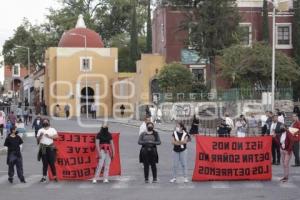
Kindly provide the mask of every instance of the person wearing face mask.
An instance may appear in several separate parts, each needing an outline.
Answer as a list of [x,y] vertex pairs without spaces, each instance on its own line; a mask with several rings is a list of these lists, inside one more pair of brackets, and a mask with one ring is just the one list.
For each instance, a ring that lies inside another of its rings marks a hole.
[[17,174],[19,178],[22,183],[26,183],[23,173],[23,162],[20,145],[24,143],[23,142],[22,137],[18,136],[18,132],[16,131],[16,127],[13,127],[12,126],[10,135],[8,135],[5,141],[4,146],[6,146],[8,148],[7,153],[7,165],[9,166],[8,173],[8,177],[9,175],[8,181],[11,183],[13,183],[14,171],[14,166],[16,166],[17,172]]
[[56,171],[55,165],[56,155],[56,149],[54,145],[54,141],[52,141],[58,137],[57,131],[54,128],[50,127],[50,123],[48,119],[44,119],[42,123],[44,127],[40,129],[37,134],[37,139],[40,146],[38,158],[42,160],[43,166],[43,176],[41,180],[39,181],[42,183],[46,182],[47,173],[48,169],[48,166],[50,166],[51,171],[54,178],[54,181],[57,182]]
[[282,161],[283,165],[284,175],[282,179],[279,180],[282,182],[286,182],[288,181],[289,173],[289,166],[290,160],[292,156],[293,146],[296,141],[299,141],[300,136],[298,131],[291,132],[293,131],[289,129],[285,125],[281,125],[279,132],[279,134],[274,133],[274,132],[270,134],[273,136],[275,142],[279,145],[281,149]]
[[92,182],[95,183],[97,183],[97,179],[104,165],[104,175],[103,173],[104,179],[103,183],[108,183],[109,169],[111,161],[114,157],[114,146],[111,133],[108,130],[108,128],[105,124],[101,129],[96,138],[96,147],[99,159],[99,161],[94,178]]
[[35,138],[37,138],[37,134],[38,132],[42,127],[42,119],[39,113],[36,118],[34,120],[32,125],[32,129],[36,130],[35,131]]
[[178,165],[181,165],[185,183],[189,182],[188,178],[187,177],[187,148],[186,146],[189,140],[189,137],[191,137],[187,134],[186,129],[183,123],[181,123],[181,122],[177,124],[175,131],[174,131],[172,136],[173,152],[173,177],[170,181],[171,183],[175,183],[177,180],[177,171]]
[[138,144],[142,145],[141,154],[141,160],[144,165],[144,173],[145,183],[149,183],[149,167],[151,166],[152,173],[153,177],[153,183],[157,183],[157,170],[156,165],[158,162],[158,157],[157,148],[156,146],[161,144],[161,141],[158,132],[154,131],[154,126],[152,122],[148,122],[146,125],[147,129],[147,131],[142,133],[139,137]]

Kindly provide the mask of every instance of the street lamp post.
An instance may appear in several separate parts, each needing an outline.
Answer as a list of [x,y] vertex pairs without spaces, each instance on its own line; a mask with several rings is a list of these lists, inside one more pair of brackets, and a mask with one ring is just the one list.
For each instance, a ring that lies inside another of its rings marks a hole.
[[276,10],[274,2],[274,0],[273,0],[273,4],[272,25],[272,84],[271,102],[271,110],[274,111],[275,105],[275,52],[276,54],[275,50],[276,32],[275,33],[276,25],[275,21],[276,17]]
[[273,5],[272,20],[272,81],[271,102],[271,110],[274,111],[275,105],[275,59],[276,49],[275,51],[276,45],[276,9],[278,9],[281,11],[286,11],[289,9],[288,2],[289,4],[289,0],[270,0],[267,2],[269,2]]
[[[88,118],[88,89],[87,74],[87,69],[84,69],[85,73],[85,85],[86,101],[86,118]],[[84,43],[85,53],[86,55],[87,50],[86,52],[87,44],[87,40],[86,35],[75,33],[69,33],[69,35],[78,36],[82,37],[84,39]]]

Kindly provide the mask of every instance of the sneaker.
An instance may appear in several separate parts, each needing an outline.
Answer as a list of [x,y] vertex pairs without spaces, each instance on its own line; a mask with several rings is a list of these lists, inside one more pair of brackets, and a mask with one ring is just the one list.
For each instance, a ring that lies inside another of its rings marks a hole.
[[176,178],[174,178],[170,180],[170,183],[175,183],[176,182]]
[[58,182],[58,179],[56,178],[54,178],[54,182]]
[[109,180],[108,179],[104,179],[103,183],[109,183]]
[[96,184],[97,182],[96,178],[95,180],[94,178],[92,181],[93,184]]
[[45,183],[46,182],[46,178],[42,177],[44,178],[41,178],[40,183]]
[[158,183],[158,180],[157,179],[153,179],[152,183]]
[[13,184],[13,180],[14,179],[10,178],[7,180],[12,184]]
[[284,183],[288,181],[288,178],[287,177],[283,177],[283,178],[279,180]]
[[190,181],[186,178],[184,178],[184,183],[188,183]]
[[28,183],[24,180],[26,179],[23,179],[19,182],[24,183]]
[[148,178],[147,180],[146,178],[145,183],[148,184],[149,182]]

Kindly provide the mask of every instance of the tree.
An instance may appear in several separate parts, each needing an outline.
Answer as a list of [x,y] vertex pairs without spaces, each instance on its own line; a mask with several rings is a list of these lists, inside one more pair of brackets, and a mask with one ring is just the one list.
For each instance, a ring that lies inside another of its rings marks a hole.
[[[264,43],[254,43],[252,47],[246,47],[239,45],[234,45],[222,51],[222,55],[220,61],[221,78],[222,77],[230,81],[233,86],[238,87],[247,85],[250,87],[254,87],[254,85],[259,85],[263,88],[268,88],[271,84],[271,66],[272,50],[270,46]],[[300,77],[300,67],[294,60],[283,53],[278,51],[276,54],[276,69],[275,74],[278,87],[284,87],[288,85],[292,82],[298,80]]]
[[262,26],[263,40],[264,42],[269,43],[269,30],[268,15],[268,4],[267,0],[264,0],[263,3],[263,22]]
[[151,18],[151,0],[148,0],[147,7],[147,41],[146,39],[147,43],[147,53],[152,53],[152,33]]
[[236,37],[238,33],[239,15],[235,0],[200,0],[197,4],[189,18],[189,22],[187,23],[187,27],[190,31],[190,46],[191,46],[200,53],[201,57],[208,58],[210,66],[211,81],[210,85],[212,89],[216,90],[216,77],[215,62],[215,58],[219,53],[223,49],[237,42]]
[[300,66],[300,38],[298,37],[300,34],[300,1],[298,0],[294,0],[294,5],[293,3],[295,9],[294,10],[293,27],[293,44],[294,56],[296,61]]
[[188,69],[183,65],[179,63],[172,63],[164,66],[158,75],[159,88],[165,93],[173,93],[173,94],[185,92],[190,92],[192,88],[193,76],[189,69]]
[[137,25],[136,8],[136,4],[137,4],[136,0],[131,0],[131,5],[133,6],[132,11],[131,21],[130,36],[130,50],[131,66],[130,71],[136,71],[136,67],[135,63],[138,59],[138,36]]

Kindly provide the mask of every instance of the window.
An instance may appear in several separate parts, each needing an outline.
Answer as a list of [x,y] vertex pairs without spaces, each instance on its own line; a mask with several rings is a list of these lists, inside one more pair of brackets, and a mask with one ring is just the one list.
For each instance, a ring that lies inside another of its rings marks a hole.
[[292,48],[292,41],[291,24],[278,24],[276,25],[277,29],[277,48],[282,49],[288,49]]
[[83,71],[91,71],[92,67],[92,58],[90,57],[81,57],[80,60],[80,70]]
[[20,74],[20,64],[15,64],[13,67],[13,76],[18,76],[19,78]]
[[195,79],[204,83],[206,82],[206,76],[205,65],[190,65],[190,69]]
[[252,28],[251,23],[240,23],[240,30],[242,35],[241,40],[241,44],[247,46],[251,46],[252,44]]

